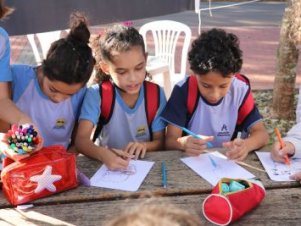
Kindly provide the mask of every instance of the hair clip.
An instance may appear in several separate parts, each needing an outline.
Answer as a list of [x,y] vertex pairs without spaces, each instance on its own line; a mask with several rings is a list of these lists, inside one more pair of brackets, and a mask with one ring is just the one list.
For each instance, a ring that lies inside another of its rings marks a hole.
[[126,26],[127,27],[132,27],[134,23],[132,22],[134,21],[125,21],[121,23],[123,24],[122,25]]
[[208,69],[205,63],[203,62],[202,62],[197,66],[201,69],[204,70],[208,70]]

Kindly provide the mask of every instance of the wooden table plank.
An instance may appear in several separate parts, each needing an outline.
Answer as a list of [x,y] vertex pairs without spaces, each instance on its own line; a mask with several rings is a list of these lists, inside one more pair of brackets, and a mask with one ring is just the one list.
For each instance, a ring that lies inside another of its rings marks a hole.
[[[172,204],[179,208],[184,209],[199,217],[204,225],[213,225],[206,220],[202,214],[202,202],[207,197],[207,193],[200,195],[187,195],[145,198],[133,199],[75,203],[39,206],[23,211],[11,208],[0,210],[0,223],[2,226],[4,222],[11,225],[23,225],[35,223],[35,224],[52,225],[55,223],[61,225],[100,225],[115,216],[118,216],[121,212],[130,208],[136,205],[161,205]],[[268,190],[265,198],[261,204],[255,209],[244,216],[241,220],[237,221],[235,225],[273,225],[277,226],[290,225],[299,225],[301,221],[301,213],[300,188],[292,188],[290,189],[276,189]]]
[[[145,159],[146,160],[150,160],[156,162],[137,192],[128,192],[116,190],[94,187],[89,187],[79,186],[78,188],[48,197],[34,201],[33,203],[39,204],[56,203],[62,203],[86,201],[99,200],[121,199],[128,198],[134,198],[138,196],[160,195],[170,195],[182,193],[205,193],[211,191],[211,185],[196,174],[180,161],[181,157],[185,156],[183,152],[177,151],[161,151],[154,153],[149,153]],[[90,178],[97,170],[101,165],[101,163],[90,159],[84,156],[78,156],[78,168]],[[164,189],[162,186],[161,169],[161,160],[166,160],[167,170],[168,189]],[[1,193],[0,198],[0,208],[7,207],[9,204]]]
[[[48,197],[34,201],[33,203],[41,205],[43,204],[60,203],[82,202],[85,201],[123,199],[130,198],[134,198],[142,196],[167,196],[181,194],[196,194],[209,193],[212,187],[209,183],[199,176],[188,167],[180,161],[180,158],[185,157],[185,153],[178,151],[161,151],[157,152],[148,153],[145,160],[155,161],[155,164],[137,192],[127,192],[95,187],[89,187],[79,186],[78,188]],[[245,167],[244,167],[259,178],[267,189],[274,188],[279,188],[298,187],[301,185],[296,182],[279,182],[271,181],[266,173],[261,172]],[[101,163],[90,159],[84,156],[78,156],[78,168],[89,177],[93,175],[101,165]],[[168,185],[167,189],[162,188],[161,169],[161,161],[166,160],[167,172],[167,179]],[[255,153],[251,153],[245,162],[260,168],[263,168]],[[0,208],[8,207],[9,205],[2,193],[0,196]]]

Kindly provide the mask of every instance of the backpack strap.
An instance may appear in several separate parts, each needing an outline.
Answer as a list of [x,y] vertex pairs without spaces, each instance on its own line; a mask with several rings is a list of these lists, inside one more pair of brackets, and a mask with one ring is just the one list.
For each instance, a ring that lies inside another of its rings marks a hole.
[[198,89],[197,80],[195,75],[192,75],[188,77],[188,82],[187,99],[187,103],[186,103],[188,115],[188,121],[192,116],[197,106],[198,100],[199,98],[198,91],[199,93]]
[[114,86],[111,81],[107,80],[109,81],[104,81],[100,83],[99,87],[99,91],[101,100],[100,111],[101,112],[99,118],[95,132],[93,136],[93,141],[95,141],[99,135],[102,129],[103,125],[107,124],[109,122],[112,115],[115,102],[115,91]]
[[249,87],[247,92],[245,96],[239,109],[238,114],[237,125],[241,125],[250,113],[251,112],[252,112],[255,106],[255,104],[251,90],[250,83],[248,79],[248,78],[241,74],[236,74],[235,76],[237,79],[242,81],[246,83],[248,86]]
[[160,105],[160,89],[159,85],[156,84],[148,81],[144,81],[144,90],[145,110],[147,118],[148,125],[151,139],[152,141],[152,132],[151,125],[156,115]]

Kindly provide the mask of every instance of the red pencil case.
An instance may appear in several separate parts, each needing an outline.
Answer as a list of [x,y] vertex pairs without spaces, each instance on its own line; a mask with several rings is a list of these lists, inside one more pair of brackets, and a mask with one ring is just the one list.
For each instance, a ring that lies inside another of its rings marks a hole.
[[[218,183],[213,189],[212,193],[204,200],[203,205],[203,213],[206,219],[211,222],[218,225],[227,225],[241,218],[245,214],[259,205],[265,196],[265,190],[261,182],[256,180],[230,179],[232,178],[222,178]],[[245,188],[237,191],[224,193],[222,189],[222,184],[224,183],[228,184],[233,181],[238,182],[246,187]]]
[[63,146],[50,146],[39,151],[33,154],[29,157],[15,162],[9,161],[9,159],[5,159],[3,169],[1,173],[1,177],[3,185],[2,189],[6,197],[11,204],[16,205],[22,204],[47,196],[73,188],[78,186],[76,167],[76,158],[75,154],[67,153]]

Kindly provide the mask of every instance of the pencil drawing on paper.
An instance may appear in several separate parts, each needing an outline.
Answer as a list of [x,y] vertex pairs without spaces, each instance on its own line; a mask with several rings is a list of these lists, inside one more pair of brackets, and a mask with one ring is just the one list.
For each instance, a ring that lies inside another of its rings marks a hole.
[[301,171],[301,158],[292,158],[292,161],[290,166],[286,165],[282,163],[280,163],[273,161],[273,165],[271,169],[271,171],[273,175],[277,176],[281,175],[282,176],[289,176],[294,174],[300,171]]
[[224,175],[231,175],[231,169],[225,166],[217,160],[215,160],[215,165],[211,165],[210,169],[208,166],[207,170],[204,170],[204,174],[210,175],[210,177],[216,181],[217,181],[222,178],[226,176]]
[[200,156],[194,157],[188,157],[180,159],[189,167],[199,175],[209,182],[211,184],[215,186],[216,184],[221,178],[226,177],[246,179],[256,177],[248,171],[238,165],[233,161],[229,161],[225,156],[218,152],[213,152],[211,153],[201,154]]
[[136,170],[136,166],[132,164],[131,163],[128,167],[128,169],[124,171],[113,171],[108,169],[104,171],[100,178],[100,180],[108,182],[118,183],[127,181],[131,176],[135,175],[137,171]]

